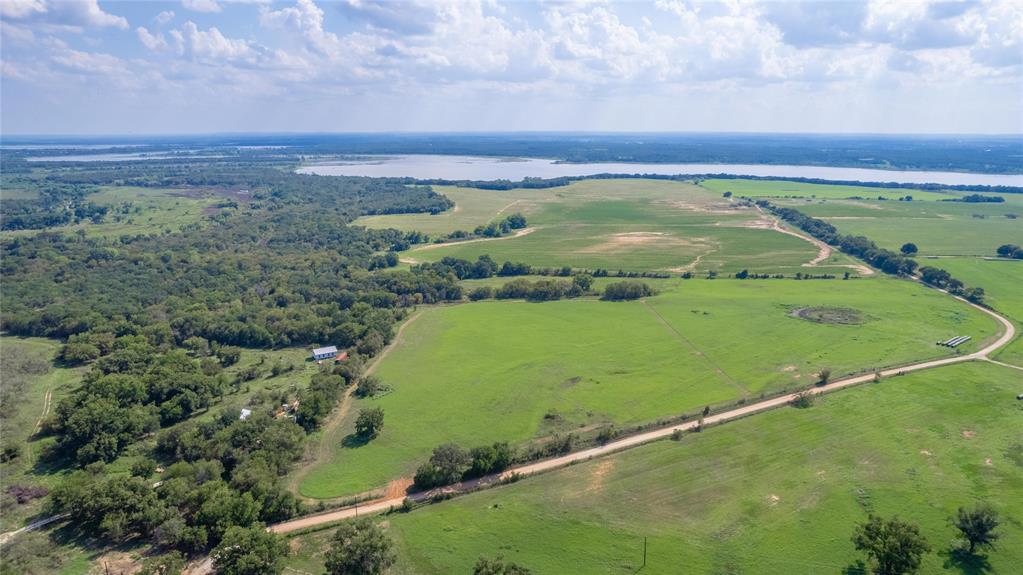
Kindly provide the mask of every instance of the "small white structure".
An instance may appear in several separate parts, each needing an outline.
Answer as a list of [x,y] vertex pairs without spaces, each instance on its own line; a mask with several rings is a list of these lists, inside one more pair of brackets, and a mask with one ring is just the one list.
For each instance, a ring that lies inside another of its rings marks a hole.
[[244,408],[242,408],[240,414],[239,419],[241,420],[245,420],[251,416],[252,412],[250,409]]
[[320,360],[332,358],[336,357],[338,353],[338,350],[336,346],[329,346],[327,347],[317,348],[313,350],[312,354],[313,360]]

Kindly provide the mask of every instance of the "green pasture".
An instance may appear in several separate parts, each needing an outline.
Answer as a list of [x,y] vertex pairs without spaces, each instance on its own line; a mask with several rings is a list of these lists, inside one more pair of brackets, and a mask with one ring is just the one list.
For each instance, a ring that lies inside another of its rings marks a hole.
[[[83,223],[53,229],[67,232],[82,230],[88,235],[110,237],[180,231],[184,226],[201,222],[207,211],[219,201],[214,195],[203,192],[127,186],[108,186],[86,198],[94,204],[110,206],[110,210],[101,224]],[[4,236],[37,234],[38,230],[4,231]]]
[[944,191],[939,192],[899,188],[882,188],[866,186],[802,183],[793,181],[734,179],[709,179],[700,181],[700,185],[719,194],[730,191],[735,196],[742,196],[758,198],[814,198],[831,199],[860,198],[875,199],[882,197],[892,200],[908,195],[912,196],[914,200],[939,200],[961,196],[958,192]]
[[911,242],[917,244],[921,256],[930,255],[994,256],[998,245],[1023,242],[1023,198],[1018,194],[1005,194],[1006,202],[978,204],[955,202],[923,202],[820,200],[812,202],[789,200],[776,202],[796,208],[808,215],[823,219],[836,226],[841,233],[866,236],[882,247],[897,251],[904,243]]
[[[642,565],[644,538],[649,542],[645,573],[841,573],[862,558],[849,541],[855,524],[873,513],[917,523],[934,550],[926,556],[920,573],[1013,573],[1023,561],[1023,435],[1019,424],[1023,409],[1014,397],[1023,386],[1023,372],[973,362],[893,378],[826,396],[809,409],[784,408],[683,436],[680,442],[664,441],[412,511],[381,518],[397,545],[399,560],[393,573],[469,573],[478,556],[504,556],[539,573],[635,573]],[[983,503],[991,504],[1001,516],[1001,541],[985,558],[959,564],[949,553],[957,535],[948,521],[958,507]],[[295,538],[291,567],[318,574],[332,529]]]
[[552,200],[556,197],[548,190],[517,189],[502,191],[487,190],[450,186],[433,186],[434,191],[443,195],[455,202],[456,207],[440,214],[407,214],[364,216],[354,221],[354,225],[361,225],[374,229],[394,228],[404,231],[419,231],[434,236],[446,234],[457,230],[470,231],[477,226],[516,212],[523,213],[528,217],[538,209],[541,204]]
[[[368,444],[347,446],[339,441],[329,459],[315,464],[298,487],[302,496],[330,499],[379,487],[394,479],[410,476],[436,445],[449,441],[472,446],[501,440],[521,446],[533,439],[611,423],[627,426],[694,411],[703,407],[814,384],[818,369],[831,368],[834,377],[953,353],[934,343],[960,333],[976,337],[958,353],[969,352],[995,332],[996,326],[989,317],[939,293],[905,281],[879,278],[856,280],[671,280],[656,283],[662,293],[645,301],[613,303],[587,299],[546,303],[488,302],[423,309],[375,372],[390,390],[378,398],[358,400],[343,425],[349,434],[359,409],[379,405],[386,413],[383,433]],[[821,306],[855,308],[865,319],[861,325],[820,324],[791,316],[798,308]]]
[[[62,367],[54,363],[60,344],[54,340],[39,338],[23,338],[5,335],[0,338],[0,381],[3,388],[3,417],[0,421],[0,444],[21,446],[21,455],[12,461],[0,464],[0,493],[13,484],[53,486],[55,479],[51,475],[35,472],[41,451],[54,439],[36,436],[36,425],[43,412],[47,391],[51,393],[50,414],[57,402],[75,388],[83,372],[81,368]],[[39,500],[31,504],[6,508],[0,515],[0,533],[15,527],[40,510]]]
[[[457,209],[440,215],[381,216],[359,222],[436,232],[472,228],[513,210],[525,213],[531,229],[528,235],[490,240],[419,246],[403,255],[418,261],[436,261],[446,257],[473,259],[486,253],[497,261],[525,262],[535,266],[641,271],[707,271],[735,272],[744,269],[764,273],[810,272],[800,266],[814,258],[818,250],[811,243],[768,229],[757,210],[740,207],[703,188],[680,182],[652,180],[584,180],[562,187],[540,190],[489,191],[446,188],[441,190],[456,201]],[[815,273],[840,273],[846,270],[836,267],[850,262],[844,255],[834,254]]]
[[1020,335],[996,356],[998,360],[1023,366],[1023,260],[1001,260],[974,258],[941,258],[939,259],[921,259],[921,264],[944,269],[970,286],[977,286],[985,289],[985,301],[993,308],[1015,321]]

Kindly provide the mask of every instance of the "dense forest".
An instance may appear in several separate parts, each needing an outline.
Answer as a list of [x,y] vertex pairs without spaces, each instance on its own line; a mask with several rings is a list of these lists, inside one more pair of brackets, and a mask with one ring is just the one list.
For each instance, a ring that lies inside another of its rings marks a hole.
[[[4,239],[2,246],[4,287],[3,329],[13,334],[64,337],[85,332],[133,333],[157,323],[168,327],[178,343],[196,335],[221,344],[261,347],[332,342],[344,346],[385,341],[402,307],[462,297],[454,278],[427,270],[370,272],[397,264],[391,252],[409,247],[409,237],[395,230],[370,230],[346,225],[361,214],[443,211],[451,202],[425,187],[384,180],[304,176],[276,170],[201,165],[197,167],[180,166],[60,171],[47,177],[45,184],[98,185],[200,186],[248,191],[215,211],[205,223],[190,226],[180,232],[127,236],[111,239],[51,231]],[[49,205],[40,201],[37,211],[45,213]]]
[[[19,199],[1,203],[5,228],[39,232],[7,235],[0,242],[4,283],[1,328],[8,334],[63,338],[62,363],[89,365],[79,386],[56,405],[40,431],[57,437],[39,457],[50,469],[75,468],[52,492],[51,511],[69,513],[76,529],[111,544],[145,536],[157,549],[196,553],[211,549],[234,527],[251,528],[290,517],[300,509],[297,500],[281,486],[280,478],[301,453],[307,432],[315,431],[345,388],[359,381],[363,359],[380,351],[392,337],[394,325],[416,304],[463,299],[456,272],[442,266],[396,270],[396,252],[426,238],[391,230],[369,230],[348,224],[363,214],[442,212],[452,204],[429,188],[395,180],[307,176],[243,161],[189,162],[175,159],[165,162],[98,164],[6,172],[3,187],[19,191]],[[239,347],[259,348],[330,343],[351,351],[345,366],[325,366],[296,397],[294,418],[278,417],[273,407],[253,403],[250,417],[217,405],[254,376],[249,368],[229,377],[225,370],[239,360]],[[63,228],[67,223],[101,222],[104,214],[88,200],[102,186],[121,185],[194,190],[220,198],[201,221],[170,231],[108,237]],[[155,436],[155,448],[126,475],[106,473],[106,467],[140,439]],[[158,490],[151,483],[158,463],[165,467]],[[196,422],[191,416],[212,410],[213,415]]]

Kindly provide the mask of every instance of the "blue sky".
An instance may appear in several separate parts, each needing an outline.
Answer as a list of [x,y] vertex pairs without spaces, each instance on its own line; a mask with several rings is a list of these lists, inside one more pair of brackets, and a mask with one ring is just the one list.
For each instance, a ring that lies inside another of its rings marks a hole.
[[1023,2],[923,2],[879,0],[847,2],[534,1],[530,2],[334,0],[185,0],[177,2],[70,0],[0,0],[0,132],[7,134],[117,134],[278,131],[477,131],[510,130],[856,132],[893,133],[1023,133]]

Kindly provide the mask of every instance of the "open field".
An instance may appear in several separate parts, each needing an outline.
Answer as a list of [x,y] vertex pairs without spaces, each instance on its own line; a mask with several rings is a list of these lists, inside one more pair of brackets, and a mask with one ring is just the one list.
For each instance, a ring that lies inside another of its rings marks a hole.
[[908,241],[918,245],[921,255],[947,255],[994,256],[997,246],[1007,243],[1019,243],[1023,237],[1023,198],[1018,194],[1003,194],[1007,202],[976,204],[953,202],[934,202],[858,201],[836,200],[810,202],[789,200],[776,203],[797,208],[808,215],[828,221],[845,234],[865,235],[882,247],[895,250]]
[[470,231],[479,225],[487,223],[501,216],[519,212],[528,217],[539,209],[542,204],[556,199],[551,189],[517,189],[502,191],[488,190],[450,186],[433,186],[434,191],[444,195],[456,203],[456,207],[438,215],[422,214],[406,214],[365,216],[357,219],[353,224],[375,229],[393,228],[405,231],[419,231],[433,236],[445,234],[458,230]]
[[[4,335],[0,339],[0,380],[3,386],[3,418],[0,422],[0,434],[4,446],[17,445],[21,447],[21,455],[12,461],[0,464],[0,493],[15,484],[53,486],[55,478],[45,474],[35,474],[33,470],[43,448],[54,439],[35,437],[41,416],[50,413],[58,401],[78,385],[83,369],[56,366],[53,362],[61,345],[56,341],[42,338],[21,338]],[[5,508],[0,515],[0,533],[16,527],[26,518],[39,512],[39,500],[32,503]]]
[[[65,232],[72,232],[82,229],[89,235],[111,237],[115,238],[124,235],[159,233],[166,231],[177,232],[187,225],[201,222],[207,209],[220,201],[211,194],[154,188],[119,186],[107,186],[97,193],[87,196],[87,201],[100,205],[109,206],[110,210],[101,224],[85,223],[55,228]],[[36,233],[40,230],[3,231],[4,236],[28,235]]]
[[[1018,425],[1022,410],[1014,397],[1023,383],[1023,372],[988,364],[970,363],[922,372],[827,396],[807,410],[783,409],[684,436],[679,443],[666,441],[571,467],[517,483],[386,518],[387,529],[397,541],[400,557],[395,573],[468,573],[477,557],[503,555],[540,573],[634,573],[642,564],[643,537],[650,539],[646,573],[712,573],[840,572],[861,558],[849,540],[854,524],[870,514],[897,515],[919,525],[935,551],[927,555],[921,572],[1011,573],[1023,560],[1023,436]],[[947,553],[956,536],[948,520],[957,507],[980,502],[990,503],[1002,516],[1002,539],[983,563],[960,565]],[[296,538],[290,566],[308,572],[318,572],[330,530]]]
[[[365,446],[336,446],[331,458],[313,467],[299,487],[302,496],[332,498],[382,486],[390,480],[410,475],[435,446],[450,440],[469,446],[504,440],[520,445],[530,439],[611,422],[626,426],[697,410],[703,406],[813,384],[817,370],[829,367],[835,376],[950,354],[933,343],[960,333],[976,336],[960,353],[973,351],[996,327],[988,317],[943,295],[909,282],[881,278],[865,280],[797,281],[679,280],[657,282],[662,294],[641,302],[611,303],[586,299],[548,303],[492,302],[425,309],[376,372],[392,390],[379,398],[358,401],[344,425],[350,431],[360,406],[381,406],[387,415],[383,434]],[[859,325],[812,322],[792,316],[798,309],[821,307],[852,308],[858,312]]]
[[830,199],[861,198],[875,199],[880,196],[893,200],[910,194],[915,200],[939,200],[958,197],[963,194],[955,192],[938,192],[897,188],[882,188],[866,186],[817,184],[789,181],[734,179],[709,179],[700,181],[701,186],[718,193],[730,191],[736,196],[744,196],[756,198],[789,198],[793,197]]
[[[794,273],[815,257],[816,249],[810,243],[769,229],[770,225],[753,209],[740,207],[703,188],[684,183],[652,180],[589,180],[544,190],[487,191],[443,188],[460,206],[454,211],[436,216],[385,216],[388,220],[366,219],[367,223],[396,225],[401,228],[435,232],[471,228],[496,218],[500,210],[524,212],[532,233],[490,241],[421,246],[408,251],[403,257],[421,261],[435,261],[447,256],[472,259],[486,253],[498,262],[513,261],[539,266],[638,271],[666,270],[675,272],[713,270],[731,272],[746,268],[763,273]],[[849,260],[839,253],[820,264],[824,266],[846,264]],[[816,273],[845,271],[835,267],[821,267]]]
[[[1023,325],[1023,261],[989,260],[974,258],[941,258],[933,260],[921,259],[922,264],[945,269],[954,276],[963,280],[969,285],[983,287],[986,292],[986,302],[1004,315],[1015,321],[1017,325]],[[1017,365],[1023,366],[1023,337],[1019,337],[1002,350],[995,359]]]

